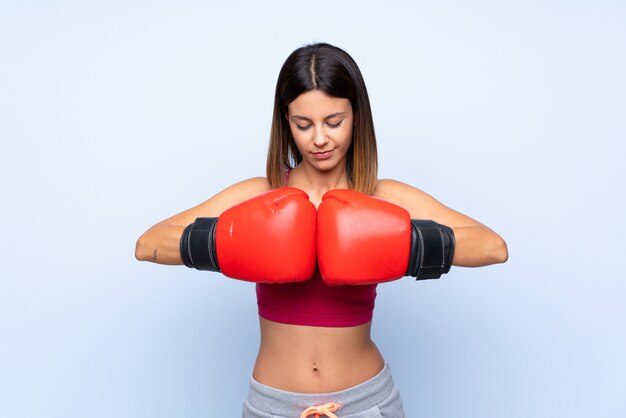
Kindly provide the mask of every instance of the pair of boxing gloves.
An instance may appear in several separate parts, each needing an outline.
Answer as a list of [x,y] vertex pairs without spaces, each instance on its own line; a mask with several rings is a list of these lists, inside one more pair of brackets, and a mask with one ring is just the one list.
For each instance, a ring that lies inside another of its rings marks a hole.
[[317,263],[323,280],[332,285],[381,283],[408,276],[424,279],[438,278],[449,271],[454,254],[455,239],[452,229],[429,220],[412,220],[406,210],[396,205],[352,190],[338,189],[325,193],[317,211],[304,191],[294,188],[279,188],[245,201],[225,211],[217,218],[198,218],[184,230],[180,242],[180,252],[183,263],[190,268],[220,272],[229,277],[253,282],[282,283],[306,281],[312,277]]

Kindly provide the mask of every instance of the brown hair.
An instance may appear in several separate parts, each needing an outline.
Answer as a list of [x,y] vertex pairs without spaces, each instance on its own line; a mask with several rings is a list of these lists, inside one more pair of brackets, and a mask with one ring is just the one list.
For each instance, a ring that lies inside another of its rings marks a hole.
[[356,62],[342,49],[323,43],[319,43],[301,47],[290,54],[280,70],[276,87],[272,123],[266,169],[267,178],[272,188],[284,187],[284,173],[302,161],[302,157],[294,141],[287,119],[287,106],[301,94],[313,90],[319,90],[331,96],[348,99],[351,103],[354,117],[353,138],[347,157],[347,172],[349,188],[367,194],[372,194],[376,186],[378,165],[376,140],[369,100],[365,83]]

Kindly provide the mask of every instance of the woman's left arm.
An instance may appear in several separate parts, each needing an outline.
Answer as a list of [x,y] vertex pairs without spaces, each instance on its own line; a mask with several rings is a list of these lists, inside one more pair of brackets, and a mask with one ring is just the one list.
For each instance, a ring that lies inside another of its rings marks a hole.
[[452,264],[456,266],[475,267],[507,262],[508,256],[508,251],[506,243],[502,237],[488,227],[469,217],[446,206],[428,194],[410,185],[393,180],[379,180],[374,196],[388,201],[404,208],[410,213],[412,219],[429,219],[452,228],[455,236],[455,250]]

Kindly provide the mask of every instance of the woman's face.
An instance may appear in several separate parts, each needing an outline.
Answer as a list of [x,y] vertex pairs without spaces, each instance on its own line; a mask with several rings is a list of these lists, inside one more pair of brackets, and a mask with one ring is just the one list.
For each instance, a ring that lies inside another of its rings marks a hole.
[[351,145],[353,128],[353,115],[351,103],[348,99],[330,96],[318,90],[313,90],[302,94],[289,104],[287,116],[294,140],[303,158],[303,163],[309,164],[318,169],[326,171],[334,168],[341,164],[345,164],[347,153]]

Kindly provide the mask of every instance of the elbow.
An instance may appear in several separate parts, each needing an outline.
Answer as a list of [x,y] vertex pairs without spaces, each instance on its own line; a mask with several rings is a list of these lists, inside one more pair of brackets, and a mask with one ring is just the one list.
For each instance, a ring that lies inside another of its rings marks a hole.
[[135,251],[135,256],[136,260],[141,261],[145,261],[149,260],[149,255],[148,253],[146,240],[145,235],[140,236],[136,242]]
[[498,236],[493,248],[492,252],[493,262],[494,264],[503,263],[507,262],[509,256],[508,252],[508,248],[505,240]]

